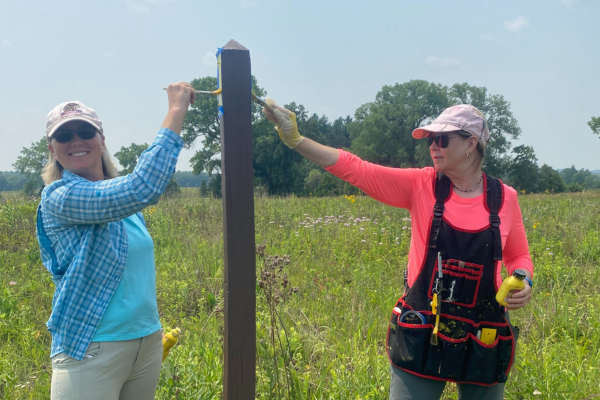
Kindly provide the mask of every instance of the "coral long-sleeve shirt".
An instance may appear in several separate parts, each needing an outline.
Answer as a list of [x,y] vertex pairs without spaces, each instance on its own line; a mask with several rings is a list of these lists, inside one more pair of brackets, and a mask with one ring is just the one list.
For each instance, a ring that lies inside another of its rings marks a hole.
[[[336,164],[325,170],[357,187],[376,200],[392,206],[408,209],[411,215],[412,232],[408,263],[408,282],[411,286],[417,278],[427,249],[429,226],[435,202],[435,196],[433,190],[434,169],[430,167],[420,169],[404,168],[390,168],[367,162],[348,152],[340,150],[340,156]],[[503,252],[503,262],[510,275],[516,268],[529,270],[533,277],[533,267],[516,191],[507,185],[503,185],[504,193],[504,202],[499,214],[501,221],[500,228]],[[479,230],[489,225],[489,213],[485,208],[483,194],[474,198],[462,198],[452,192],[450,199],[445,203],[444,219],[453,226],[466,230]],[[502,281],[500,268],[497,268],[496,289]]]

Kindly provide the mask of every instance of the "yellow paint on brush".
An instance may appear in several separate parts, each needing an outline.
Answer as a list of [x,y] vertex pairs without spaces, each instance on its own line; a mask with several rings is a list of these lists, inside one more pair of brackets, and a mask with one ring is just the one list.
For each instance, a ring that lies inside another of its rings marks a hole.
[[262,106],[272,111],[273,111],[273,108],[264,100],[255,95],[252,91],[251,93],[251,97],[253,101]]

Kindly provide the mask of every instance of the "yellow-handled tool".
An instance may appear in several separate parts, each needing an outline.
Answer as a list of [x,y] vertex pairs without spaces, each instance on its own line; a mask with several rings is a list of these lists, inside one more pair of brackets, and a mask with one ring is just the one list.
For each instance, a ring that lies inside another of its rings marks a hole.
[[[251,95],[252,101],[253,101],[262,106],[271,110],[272,111],[274,110],[271,106],[266,103],[266,101],[261,98],[257,96],[252,92],[251,91]],[[198,94],[210,95],[217,96],[221,93],[222,89],[220,88],[214,91],[207,91],[195,90],[195,93]],[[163,88],[163,90],[167,90],[167,88]]]
[[172,330],[163,336],[162,340],[163,344],[163,352],[162,361],[164,361],[168,355],[171,348],[177,343],[178,339],[178,338],[181,334],[181,329],[177,327],[176,328]]
[[[207,91],[195,90],[196,95],[197,94],[201,94],[212,95],[216,96],[220,94],[222,90],[220,87],[219,89],[218,89],[214,91]],[[163,90],[167,90],[167,88],[163,88]]]
[[442,263],[442,259],[441,252],[438,252],[438,274],[433,292],[433,298],[431,303],[432,309],[432,313],[436,316],[436,320],[433,332],[430,341],[432,345],[438,345],[438,333],[441,310],[442,301],[441,296],[443,289],[443,280]]

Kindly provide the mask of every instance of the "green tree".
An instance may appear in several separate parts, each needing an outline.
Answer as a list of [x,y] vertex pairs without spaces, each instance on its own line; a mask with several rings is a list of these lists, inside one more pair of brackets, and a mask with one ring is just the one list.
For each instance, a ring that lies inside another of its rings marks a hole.
[[203,197],[207,197],[208,195],[208,187],[207,180],[202,180],[200,184],[200,196]]
[[595,174],[592,174],[590,171],[590,174],[585,178],[584,183],[585,188],[590,189],[599,189],[600,187],[600,176]]
[[512,150],[515,156],[510,167],[510,177],[515,188],[520,191],[524,190],[528,193],[534,193],[538,191],[539,169],[534,151],[532,147],[524,145],[519,145]]
[[589,170],[585,169],[577,170],[573,165],[572,167],[562,170],[560,174],[563,178],[566,184],[568,185],[569,191],[580,191],[586,188],[591,189],[600,188],[600,176],[591,173]]
[[181,190],[179,185],[173,176],[172,176],[163,194],[163,196],[167,196],[168,197],[180,194]]
[[574,177],[578,174],[578,170],[573,165],[569,168],[563,169],[560,173],[566,184],[570,184],[574,182]]
[[47,162],[49,153],[48,148],[48,142],[44,136],[39,142],[33,142],[29,148],[23,148],[13,166],[17,172],[27,177],[27,180],[32,182],[28,184],[27,189],[33,194],[43,187],[43,182],[40,176],[44,167]]
[[208,188],[209,186],[209,192],[212,193],[213,197],[217,198],[221,198],[222,196],[222,181],[221,174],[219,173],[215,173],[210,177]]
[[119,161],[119,164],[124,168],[118,173],[122,176],[132,173],[141,155],[149,146],[147,143],[141,144],[137,144],[133,143],[128,147],[122,146],[120,150],[114,154],[115,158]]
[[559,172],[555,170],[551,167],[545,164],[540,168],[539,175],[539,182],[538,189],[540,192],[559,193],[566,191],[566,185],[564,180],[561,176]]
[[323,177],[324,172],[323,172],[319,169],[314,169],[309,172],[309,173],[305,178],[305,187],[309,192],[310,193],[317,193],[318,188],[321,181]]
[[208,180],[208,176],[205,174],[196,175],[189,171],[175,171],[174,178],[177,182],[180,187],[199,187],[202,181]]
[[[182,133],[185,148],[191,148],[197,139],[201,137],[202,149],[198,150],[190,160],[191,166],[195,175],[205,171],[209,176],[216,172],[220,172],[221,161],[220,156],[221,147],[219,118],[217,113],[218,103],[217,97],[213,96],[201,96],[197,97],[196,101],[187,112],[184,121]],[[205,78],[195,79],[190,84],[197,90],[206,90],[211,91],[216,89],[218,80],[214,77],[203,77]],[[252,103],[252,118],[253,122],[263,118],[261,113],[262,107],[255,103]],[[264,97],[266,93],[263,89],[258,86],[255,77],[252,76],[252,89],[255,94],[260,97]]]
[[338,118],[331,124],[326,117],[322,116],[319,120],[319,130],[324,136],[325,140],[324,144],[334,148],[349,148],[351,144],[350,135],[346,126],[353,121],[349,115],[345,118]]
[[[297,153],[291,151],[280,141],[272,123],[265,119],[262,113],[262,106],[252,103],[253,155],[254,186],[263,188],[270,194],[302,193],[304,189],[304,178],[314,166]],[[201,96],[189,109],[184,120],[182,135],[186,148],[190,148],[196,139],[201,139],[202,148],[196,152],[190,161],[195,175],[205,171],[211,176],[207,190],[217,197],[221,196],[220,155],[220,129],[217,111],[217,98],[209,96]],[[284,106],[296,113],[298,126],[303,136],[317,140],[322,143],[327,142],[324,131],[330,132],[336,140],[343,143],[345,120],[337,121],[335,129],[331,129],[331,125],[325,117],[311,116],[303,106],[292,103]],[[191,81],[193,87],[199,90],[215,90],[217,78],[205,77]],[[252,77],[253,92],[260,97],[264,97],[267,93],[257,85],[256,79]]]
[[357,109],[354,122],[346,124],[352,139],[351,150],[364,159],[384,165],[395,167],[418,167],[432,165],[428,148],[425,141],[412,138],[412,131],[418,127],[431,123],[445,108],[455,104],[471,104],[480,109],[487,119],[491,137],[487,150],[486,163],[483,170],[492,175],[501,176],[507,174],[511,159],[508,153],[511,146],[510,139],[518,138],[521,132],[517,121],[512,114],[509,103],[500,95],[490,95],[485,87],[470,86],[466,83],[456,84],[449,88],[422,80],[414,80],[406,83],[383,87],[376,97],[374,102],[365,104]]
[[[263,187],[271,194],[283,195],[289,193],[301,194],[304,190],[304,179],[313,168],[314,164],[303,158],[298,152],[290,150],[279,138],[271,122],[261,117],[253,125],[253,150],[254,184],[258,187]],[[307,110],[301,105],[291,103],[283,106],[295,113],[299,130],[303,136],[314,140],[323,144],[325,139],[318,127],[323,124],[323,119],[314,114],[309,116]]]
[[26,176],[21,174],[17,172],[5,172],[5,176],[7,180],[7,184],[6,191],[14,191],[23,189],[24,186],[28,179]]
[[588,124],[594,133],[600,136],[600,117],[592,117]]
[[34,196],[39,191],[39,187],[34,179],[29,179],[25,184],[23,188],[23,193],[28,196]]
[[448,94],[447,87],[421,80],[413,80],[406,83],[383,87],[376,97],[375,101],[363,105],[357,109],[353,122],[346,125],[352,139],[351,150],[363,159],[383,165],[394,167],[420,167],[426,162],[423,156],[427,151],[426,143],[413,138],[412,131],[422,125],[430,122],[451,104]]
[[1,175],[0,176],[0,191],[4,191],[7,189],[8,183],[7,179],[5,178],[3,174]]

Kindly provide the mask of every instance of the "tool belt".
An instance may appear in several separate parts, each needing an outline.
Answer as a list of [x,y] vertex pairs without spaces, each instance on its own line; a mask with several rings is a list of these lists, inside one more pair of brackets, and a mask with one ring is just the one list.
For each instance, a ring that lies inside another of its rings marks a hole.
[[[493,385],[499,382],[506,382],[513,359],[519,329],[507,323],[503,326],[482,323],[477,326],[443,314],[440,317],[437,345],[430,344],[436,317],[429,311],[421,311],[426,323],[399,322],[400,313],[393,311],[387,338],[388,357],[393,365],[416,375],[428,378],[440,380],[483,385]],[[497,336],[492,344],[485,344],[476,337],[483,327],[497,330]],[[403,305],[399,300],[397,307]]]

